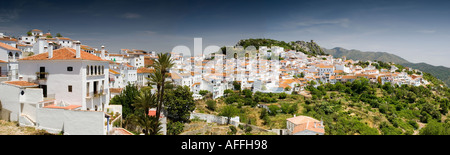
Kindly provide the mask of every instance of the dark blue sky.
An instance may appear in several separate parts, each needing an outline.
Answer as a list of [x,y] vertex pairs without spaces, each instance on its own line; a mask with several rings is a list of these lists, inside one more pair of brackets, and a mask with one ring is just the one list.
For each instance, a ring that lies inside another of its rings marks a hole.
[[9,35],[25,35],[28,30],[37,28],[55,34],[59,32],[64,36],[77,40],[81,40],[83,44],[98,47],[104,44],[109,51],[118,52],[121,48],[152,50],[163,52],[171,51],[175,46],[185,45],[193,49],[194,37],[203,37],[203,47],[211,45],[222,46],[232,46],[240,39],[255,38],[268,38],[286,41],[307,40],[313,40],[326,48],[342,47],[349,49],[357,49],[365,51],[384,51],[398,55],[412,62],[424,62],[434,65],[441,65],[450,67],[450,8],[450,1],[398,1],[388,0],[364,1],[323,1],[319,0],[309,1],[223,1],[215,0],[193,1],[188,0],[164,1],[149,1],[139,0],[117,1],[84,0],[78,1],[10,1],[0,2],[0,32],[5,32]]

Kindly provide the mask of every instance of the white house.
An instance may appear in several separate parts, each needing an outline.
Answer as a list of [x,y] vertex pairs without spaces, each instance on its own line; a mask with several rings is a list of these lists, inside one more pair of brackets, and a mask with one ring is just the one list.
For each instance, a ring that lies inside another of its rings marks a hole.
[[21,58],[22,58],[22,51],[16,48],[1,42],[0,43],[0,77],[8,77],[8,78],[4,80],[17,80],[19,79],[18,70],[18,65],[17,60]]
[[65,47],[54,51],[52,45],[48,48],[47,52],[24,58],[19,60],[19,73],[22,77],[22,81],[36,82],[43,91],[43,96],[53,98],[59,101],[63,101],[71,105],[80,105],[82,110],[102,110],[109,105],[109,97],[108,93],[109,88],[108,81],[109,66],[107,61],[81,50],[79,41],[75,45],[75,49]]

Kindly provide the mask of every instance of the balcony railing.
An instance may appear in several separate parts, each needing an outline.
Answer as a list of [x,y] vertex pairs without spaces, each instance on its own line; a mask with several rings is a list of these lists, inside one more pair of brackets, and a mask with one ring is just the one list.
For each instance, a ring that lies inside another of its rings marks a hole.
[[48,74],[50,73],[46,72],[36,72],[37,79],[40,80],[46,80],[48,78]]

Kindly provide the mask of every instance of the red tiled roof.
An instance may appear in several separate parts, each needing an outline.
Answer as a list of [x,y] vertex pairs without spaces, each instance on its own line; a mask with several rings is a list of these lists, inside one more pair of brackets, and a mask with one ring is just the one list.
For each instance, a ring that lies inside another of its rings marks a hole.
[[317,120],[313,118],[306,116],[299,116],[297,117],[289,118],[286,120],[292,122],[295,126],[293,132],[293,134],[301,131],[308,130],[321,133],[325,133],[324,126],[320,125],[320,121]]
[[54,105],[46,105],[48,106],[44,106],[43,108],[47,108],[60,109],[71,110],[81,107],[80,105],[71,105],[63,107]]
[[4,38],[0,38],[0,40],[8,41],[17,42],[17,39],[13,38],[5,37]]
[[0,63],[6,63],[8,62],[4,61],[0,60]]
[[111,69],[109,69],[110,72],[114,74],[120,74],[120,73]]
[[124,88],[109,88],[111,94],[112,93],[121,93],[123,89]]
[[0,47],[3,48],[7,50],[20,51],[20,50],[16,48],[1,42],[0,43]]
[[[156,116],[156,110],[152,109],[150,109],[149,112],[149,114],[147,115],[152,116]],[[163,116],[164,115],[160,114],[160,118],[163,118]]]
[[70,38],[60,37],[56,37],[57,39],[62,40],[72,40]]
[[153,73],[154,71],[154,69],[147,68],[143,67],[137,69],[137,73]]
[[76,58],[76,50],[74,49],[65,47],[65,48],[58,49],[53,51],[53,57],[50,59],[48,57],[48,52],[43,53],[35,55],[20,59],[19,60],[87,60],[102,61],[106,61],[108,60],[104,60],[99,57],[81,50],[81,58]]
[[25,81],[5,81],[2,83],[6,83],[12,85],[24,87],[37,86],[39,85],[37,84]]

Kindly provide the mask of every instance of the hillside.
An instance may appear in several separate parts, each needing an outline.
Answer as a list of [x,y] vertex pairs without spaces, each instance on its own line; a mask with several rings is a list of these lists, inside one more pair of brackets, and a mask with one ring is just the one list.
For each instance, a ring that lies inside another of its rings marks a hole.
[[369,60],[373,61],[374,60],[386,62],[391,62],[415,69],[425,72],[429,73],[435,77],[442,81],[448,86],[450,86],[450,68],[445,67],[441,66],[435,66],[424,63],[412,63],[396,55],[385,52],[363,52],[359,50],[353,50],[355,49],[349,50],[343,48],[337,47],[332,49],[322,49],[326,54],[330,54],[337,58],[344,56],[348,59],[358,60],[365,61]]
[[245,48],[249,46],[254,46],[257,50],[261,46],[265,46],[269,47],[276,46],[282,47],[286,50],[295,50],[310,55],[323,55],[325,54],[323,50],[319,45],[312,40],[309,42],[301,41],[297,41],[287,42],[270,39],[259,38],[255,39],[249,38],[251,39],[244,39],[239,41],[236,45],[237,46],[241,46]]
[[351,49],[353,50],[349,50],[339,47],[335,47],[337,48],[329,49],[324,49],[325,54],[330,54],[334,57],[339,58],[345,56],[349,59],[365,61],[370,60],[372,61],[375,60],[386,62],[393,62],[397,64],[409,63],[408,61],[396,55],[384,52],[364,52],[357,50]]

